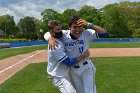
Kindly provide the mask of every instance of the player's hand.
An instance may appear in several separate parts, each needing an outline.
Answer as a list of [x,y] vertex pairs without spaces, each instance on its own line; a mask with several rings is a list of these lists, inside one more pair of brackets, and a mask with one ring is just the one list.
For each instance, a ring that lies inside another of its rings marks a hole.
[[86,58],[90,56],[90,53],[88,49],[87,51],[86,51],[81,55],[78,57],[77,58],[78,63],[79,62]]
[[55,49],[55,46],[58,46],[58,42],[52,37],[50,37],[48,38],[49,46],[49,50]]
[[77,22],[77,25],[80,26],[88,26],[89,25],[89,21],[88,23],[87,21],[83,19],[79,19]]
[[90,56],[90,53],[88,49],[84,54],[83,56],[85,57],[85,58]]

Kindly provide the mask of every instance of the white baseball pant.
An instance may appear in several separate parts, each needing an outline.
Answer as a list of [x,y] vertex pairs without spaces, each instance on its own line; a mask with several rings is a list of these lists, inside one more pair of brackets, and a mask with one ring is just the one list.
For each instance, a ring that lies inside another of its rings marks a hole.
[[75,89],[71,83],[70,81],[70,77],[69,76],[67,77],[57,77],[53,76],[52,79],[52,81],[55,87],[56,86],[61,92],[62,93],[77,93]]
[[84,65],[80,63],[79,66],[81,68],[77,68],[73,67],[71,69],[71,73],[72,81],[74,86],[77,91],[77,93],[97,93],[96,89],[95,80],[95,75],[96,69],[92,62],[90,61],[89,60],[88,64]]

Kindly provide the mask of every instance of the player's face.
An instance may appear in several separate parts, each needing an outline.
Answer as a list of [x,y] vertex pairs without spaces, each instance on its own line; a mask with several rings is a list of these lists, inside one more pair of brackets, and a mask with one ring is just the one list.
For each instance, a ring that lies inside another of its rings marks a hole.
[[60,32],[62,31],[62,30],[60,25],[59,25],[55,27],[54,26],[53,32],[57,32],[55,33]]
[[59,25],[57,26],[55,26],[51,34],[53,36],[59,39],[60,38],[63,36],[61,26]]
[[70,32],[73,36],[77,38],[80,37],[81,34],[83,30],[82,26],[76,25],[78,24],[72,24],[70,28]]

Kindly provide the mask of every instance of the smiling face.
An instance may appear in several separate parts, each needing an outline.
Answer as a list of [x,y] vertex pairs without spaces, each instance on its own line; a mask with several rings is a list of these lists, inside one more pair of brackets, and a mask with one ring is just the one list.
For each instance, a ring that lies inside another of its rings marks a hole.
[[78,25],[77,22],[80,18],[80,16],[79,15],[76,15],[72,16],[69,20],[69,22],[70,34],[76,38],[79,38],[83,30],[83,27]]
[[70,32],[74,37],[79,38],[83,30],[82,26],[77,25],[77,23],[73,23],[70,28]]

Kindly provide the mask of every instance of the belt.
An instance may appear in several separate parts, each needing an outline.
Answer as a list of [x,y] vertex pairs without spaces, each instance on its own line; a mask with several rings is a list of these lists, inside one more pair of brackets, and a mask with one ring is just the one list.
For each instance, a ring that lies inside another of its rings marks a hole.
[[[80,68],[80,66],[78,65],[72,67],[76,68]],[[82,64],[85,65],[89,63],[87,61]]]

